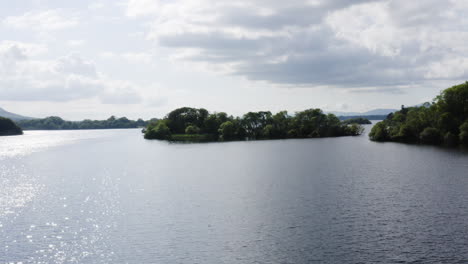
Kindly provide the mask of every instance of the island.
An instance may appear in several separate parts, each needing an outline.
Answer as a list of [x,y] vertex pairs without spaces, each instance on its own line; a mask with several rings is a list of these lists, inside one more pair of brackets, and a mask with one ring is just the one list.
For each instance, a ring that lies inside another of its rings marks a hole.
[[151,122],[143,131],[145,139],[155,139],[173,141],[204,142],[213,141],[252,140],[273,139],[306,138],[336,137],[345,136],[356,136],[362,134],[364,128],[358,124],[343,124],[334,114],[324,114],[321,109],[310,109],[289,115],[287,111],[283,111],[273,114],[269,111],[249,112],[241,117],[235,117],[222,112],[209,113],[205,108],[197,108],[183,107],[172,111],[165,118]]
[[351,118],[343,120],[342,123],[347,124],[372,124],[372,123],[369,119],[362,117],[353,117],[355,118]]
[[0,117],[0,136],[1,136],[22,135],[23,133],[22,129],[18,126],[10,119],[2,117]]
[[389,114],[385,120],[378,123],[374,126],[369,134],[370,139],[374,141],[390,141],[408,143],[416,143],[455,146],[468,146],[468,82],[446,89],[430,103],[426,103],[420,106],[414,107],[406,107],[402,106],[400,110],[394,113]]

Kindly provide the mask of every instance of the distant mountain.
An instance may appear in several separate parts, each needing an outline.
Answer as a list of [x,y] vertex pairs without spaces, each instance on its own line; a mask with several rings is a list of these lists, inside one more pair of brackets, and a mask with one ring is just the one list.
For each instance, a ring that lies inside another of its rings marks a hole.
[[12,113],[5,110],[1,108],[0,109],[0,117],[3,117],[11,119],[15,121],[22,120],[29,120],[34,119],[36,118],[28,117]]
[[393,112],[397,111],[397,109],[376,109],[372,110],[362,113],[362,115],[387,115]]
[[390,113],[397,111],[397,109],[374,109],[369,111],[363,112],[344,112],[332,111],[328,113],[330,113],[334,114],[337,116],[380,116],[387,115]]

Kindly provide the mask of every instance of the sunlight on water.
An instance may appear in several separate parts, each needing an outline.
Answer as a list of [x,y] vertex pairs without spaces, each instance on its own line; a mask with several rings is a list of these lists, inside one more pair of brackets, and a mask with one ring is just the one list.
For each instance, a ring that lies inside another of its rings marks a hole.
[[[66,175],[57,178],[56,174],[50,176],[48,170],[40,170],[52,164],[39,163],[34,165],[28,163],[32,154],[45,151],[52,148],[98,138],[106,137],[117,132],[113,131],[80,130],[82,131],[26,131],[23,136],[0,137],[0,263],[83,263],[93,259],[101,259],[103,264],[109,262],[115,252],[106,246],[106,234],[116,226],[112,221],[113,216],[118,212],[116,197],[115,180],[110,173],[104,170],[91,176],[94,182],[95,191],[84,198],[74,199],[65,195],[57,197],[50,188],[59,182],[64,181]],[[85,187],[76,186],[84,193],[89,192]],[[46,205],[40,202],[47,199]],[[38,154],[42,157],[48,154]],[[27,248],[29,253],[23,251]]]
[[[34,198],[41,188],[40,184],[35,183],[33,178],[24,173],[24,167],[7,166],[4,164],[0,164],[0,217],[10,214],[14,214],[18,209],[24,206]],[[16,177],[11,177],[12,174]]]
[[29,131],[25,136],[0,138],[0,263],[208,263],[462,263],[467,258],[468,180],[467,176],[468,154],[459,151],[426,146],[371,142],[366,137],[221,143],[211,144],[169,144],[165,142],[143,140],[140,130],[102,130],[98,131]]
[[0,137],[0,159],[7,157],[13,157],[26,155],[53,147],[68,144],[82,140],[103,137],[92,130],[75,130],[71,131],[25,131],[25,135],[17,136]]

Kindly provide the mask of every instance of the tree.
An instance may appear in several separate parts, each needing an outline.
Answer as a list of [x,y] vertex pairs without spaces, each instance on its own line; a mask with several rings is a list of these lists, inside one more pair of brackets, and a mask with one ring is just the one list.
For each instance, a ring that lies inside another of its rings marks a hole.
[[223,140],[231,140],[235,138],[235,125],[230,121],[226,121],[220,125],[219,131],[220,139]]
[[347,134],[350,135],[354,136],[361,135],[363,133],[364,129],[361,125],[354,123],[346,127]]
[[431,127],[426,127],[420,134],[420,141],[421,143],[430,144],[439,144],[441,141],[441,134],[439,130],[435,128]]
[[293,127],[297,132],[299,137],[318,137],[325,136],[326,132],[326,126],[327,116],[319,109],[309,109],[301,112],[297,112],[293,120]]
[[468,120],[467,120],[460,126],[459,131],[460,129],[459,139],[461,144],[465,146],[468,146]]
[[448,88],[441,92],[441,94],[434,99],[433,103],[426,103],[418,107],[404,107],[399,111],[387,116],[387,118],[375,125],[369,135],[371,140],[386,141],[417,142],[427,144],[444,144],[448,145],[467,144],[468,139],[468,124],[465,125],[468,119],[468,82]]
[[169,139],[171,134],[171,132],[169,128],[164,121],[161,121],[154,125],[147,128],[144,137],[147,139],[161,139],[159,140],[165,139]]
[[0,136],[15,135],[19,135],[23,134],[23,132],[21,128],[19,127],[10,119],[2,117],[0,117]]
[[375,124],[370,133],[369,134],[370,139],[376,141],[387,141],[388,139],[388,134],[385,123],[384,122],[380,122],[376,124]]
[[187,107],[183,107],[174,110],[168,114],[166,118],[168,127],[169,127],[172,133],[177,134],[182,134],[185,132],[185,128],[190,125],[194,125],[200,128],[204,126],[205,121],[208,116],[208,111],[204,108],[199,109]]
[[200,128],[195,125],[191,125],[187,126],[185,130],[185,134],[199,134],[200,130]]
[[[277,112],[274,116],[270,111],[249,112],[241,117],[228,116],[226,113],[222,112],[210,114],[206,110],[186,107],[182,107],[170,112],[165,118],[156,122],[152,122],[144,129],[146,138],[165,138],[180,141],[190,141],[195,140],[199,141],[220,140],[253,139],[268,139],[341,136],[361,134],[363,130],[361,126],[356,124],[349,126],[342,124],[338,118],[332,114],[325,115],[320,109],[309,109],[298,113],[294,116],[290,116],[286,111]],[[161,122],[166,125],[169,130],[169,133],[165,127],[161,127]]]
[[271,112],[267,111],[261,111],[259,112],[249,112],[243,116],[243,118],[242,123],[248,137],[252,139],[258,139],[262,137],[264,127],[267,125],[272,123],[272,116]]
[[370,120],[366,118],[360,117],[355,117],[357,118],[353,118],[347,119],[343,121],[341,121],[345,124],[354,124],[352,123],[361,124],[372,124]]

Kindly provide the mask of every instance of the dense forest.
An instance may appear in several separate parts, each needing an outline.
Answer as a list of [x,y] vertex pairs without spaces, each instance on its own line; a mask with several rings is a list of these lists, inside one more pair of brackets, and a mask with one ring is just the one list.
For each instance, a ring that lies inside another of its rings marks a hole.
[[312,138],[327,137],[350,136],[359,135],[363,132],[363,128],[358,124],[344,124],[333,114],[325,114],[319,109],[310,109],[290,115],[284,110],[273,115],[270,111],[250,112],[240,117],[236,117],[230,116],[223,112],[215,113],[210,113],[205,109],[200,109],[184,107],[170,112],[165,118],[149,124],[144,131],[146,139],[160,139],[174,141],[219,141],[242,140],[301,138]]
[[21,120],[17,122],[20,127],[25,130],[60,130],[83,129],[108,129],[131,128],[135,128],[142,127],[146,126],[146,121],[139,119],[136,121],[130,120],[125,117],[117,118],[112,116],[106,120],[89,120],[89,119],[81,121],[66,121],[59,117],[52,116],[42,119]]
[[21,128],[19,127],[10,119],[2,117],[0,117],[0,136],[16,135],[20,135],[24,133],[23,132]]
[[369,135],[372,141],[393,141],[409,143],[438,144],[442,144],[452,146],[461,145],[468,146],[468,82],[443,90],[440,95],[435,98],[432,103],[426,103],[418,107],[402,107],[401,110],[391,114],[383,121],[376,124],[372,129]]

